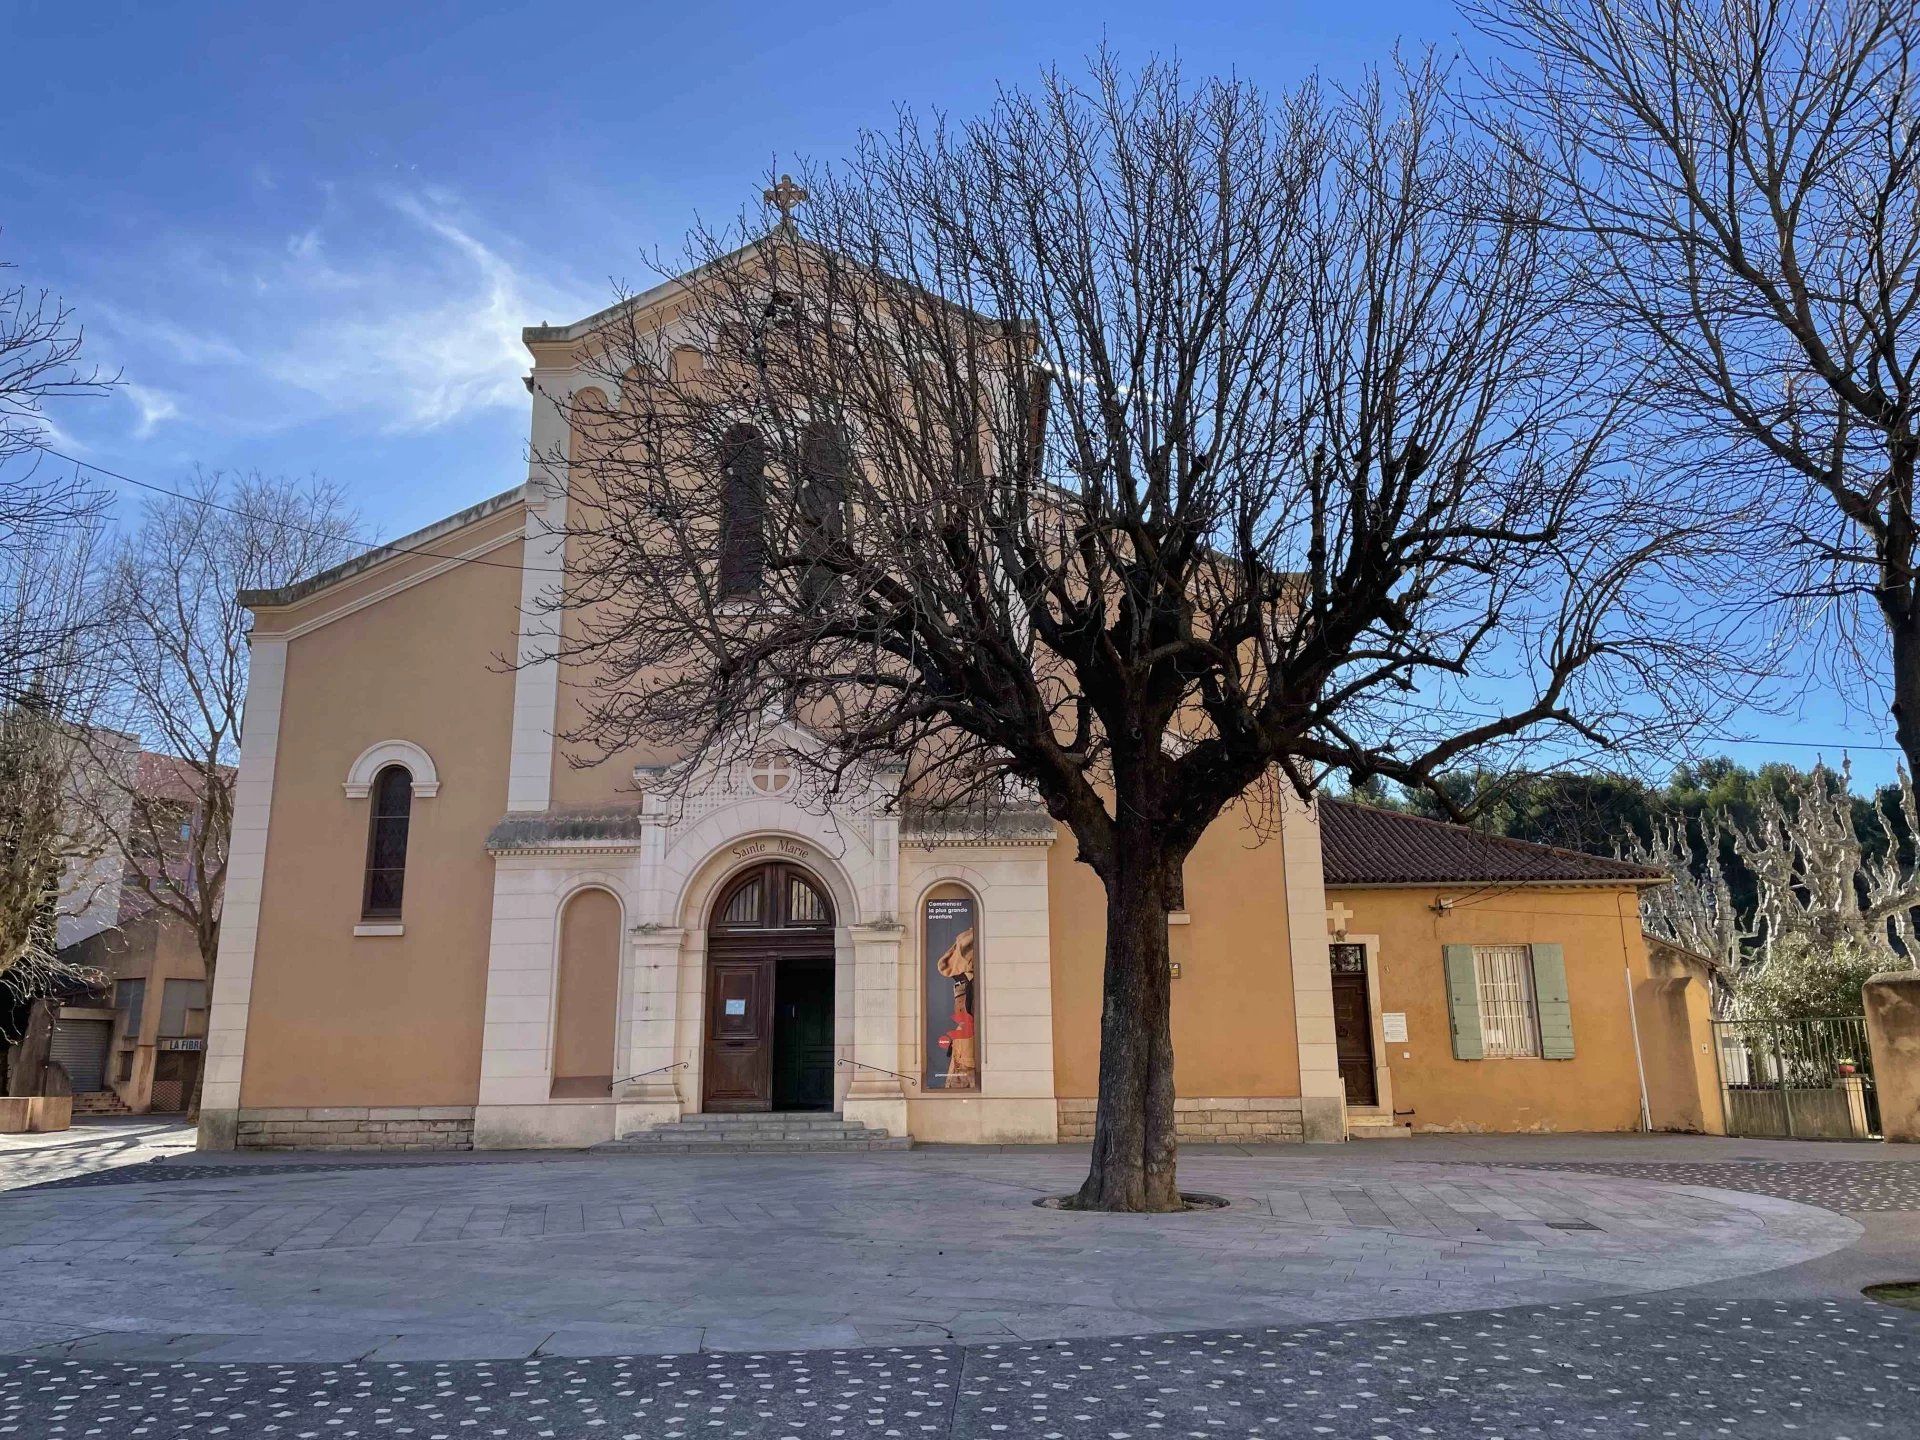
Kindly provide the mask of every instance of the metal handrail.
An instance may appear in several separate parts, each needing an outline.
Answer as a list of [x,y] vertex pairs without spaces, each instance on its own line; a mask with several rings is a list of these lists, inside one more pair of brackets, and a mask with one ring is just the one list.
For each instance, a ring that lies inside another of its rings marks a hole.
[[611,1081],[610,1089],[637,1079],[654,1074],[681,1068],[689,1062],[677,1061]]
[[912,1077],[898,1072],[844,1057],[837,1059],[837,1064],[850,1066],[875,1071],[910,1084],[914,1082]]

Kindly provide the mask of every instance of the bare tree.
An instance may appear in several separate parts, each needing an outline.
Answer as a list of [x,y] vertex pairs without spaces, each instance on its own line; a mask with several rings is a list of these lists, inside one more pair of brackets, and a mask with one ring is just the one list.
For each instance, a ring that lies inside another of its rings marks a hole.
[[[57,472],[42,463],[51,434],[46,416],[47,402],[106,393],[115,380],[86,365],[82,357],[83,333],[69,307],[46,291],[12,283],[0,274],[0,551],[34,544],[45,532],[81,524],[98,514],[102,498],[69,471]],[[0,273],[14,268],[0,261]]]
[[[68,977],[57,956],[59,915],[99,881],[93,866],[104,844],[80,804],[87,786],[83,737],[93,719],[102,684],[96,649],[102,621],[95,582],[105,497],[73,472],[42,464],[53,433],[46,413],[51,402],[104,393],[112,382],[82,362],[82,333],[65,304],[0,275],[0,995],[15,1003],[46,992]],[[38,1082],[38,1073],[14,1077],[15,1083]]]
[[[688,282],[660,301],[614,309],[577,361],[602,382],[579,402],[559,651],[587,689],[585,719],[567,738],[583,759],[725,752],[774,713],[812,726],[825,781],[905,756],[914,801],[959,810],[1033,793],[1104,884],[1107,916],[1097,1137],[1078,1207],[1178,1209],[1167,929],[1189,851],[1228,806],[1268,823],[1286,789],[1306,797],[1331,770],[1425,785],[1445,766],[1555,733],[1578,749],[1663,740],[1703,702],[1721,652],[1688,627],[1712,585],[1710,512],[1671,477],[1653,478],[1613,443],[1621,375],[1601,348],[1562,333],[1573,290],[1528,171],[1455,132],[1430,67],[1336,100],[1310,86],[1274,102],[1239,80],[1189,85],[1167,64],[1129,75],[1103,55],[1083,85],[1054,74],[965,126],[904,119],[840,167],[804,174],[805,213],[747,244],[707,230],[692,237]],[[785,182],[769,194],[785,212],[799,191]]]
[[1723,821],[1735,852],[1757,879],[1758,903],[1754,931],[1761,942],[1758,958],[1735,977],[1734,1000],[1744,1016],[1783,1018],[1857,1014],[1862,982],[1875,973],[1912,967],[1920,953],[1913,919],[1920,902],[1920,869],[1902,843],[1920,832],[1920,819],[1910,778],[1902,771],[1897,794],[1879,799],[1872,808],[1885,842],[1876,858],[1863,843],[1850,790],[1850,768],[1845,762],[1837,772],[1823,765],[1790,775],[1787,795],[1767,794],[1751,828]]
[[88,814],[92,798],[87,741],[105,683],[96,652],[101,632],[97,578],[98,526],[52,527],[0,553],[0,990],[19,1000],[41,994],[65,974],[57,956],[57,926],[62,909],[84,908],[105,839]]
[[1620,852],[1623,859],[1665,870],[1670,883],[1643,888],[1640,897],[1641,919],[1647,932],[1733,971],[1740,964],[1743,943],[1756,937],[1756,931],[1743,924],[1724,872],[1718,863],[1718,849],[1724,823],[1702,818],[1702,836],[1708,857],[1704,868],[1697,863],[1691,839],[1692,821],[1683,814],[1655,814],[1650,842],[1632,834]]
[[1809,621],[1832,623],[1843,683],[1863,676],[1886,695],[1909,772],[1920,766],[1920,575],[1916,574],[1915,466],[1920,457],[1920,214],[1920,10],[1913,0],[1469,0],[1467,12],[1515,57],[1490,72],[1513,150],[1538,156],[1563,222],[1586,236],[1595,278],[1587,314],[1636,341],[1650,370],[1641,398],[1698,465],[1724,477],[1728,494],[1757,498],[1766,522],[1753,551],[1758,574],[1770,551],[1786,550],[1796,563],[1774,574],[1773,591]]
[[[119,857],[122,882],[157,910],[186,926],[194,936],[210,987],[214,976],[248,668],[246,612],[237,598],[242,590],[276,587],[324,570],[357,552],[359,522],[337,485],[251,474],[235,478],[216,473],[198,474],[181,495],[154,498],[114,554],[107,582],[112,730],[89,732],[98,784],[92,789],[91,820]],[[123,741],[131,734],[156,755],[140,760]]]

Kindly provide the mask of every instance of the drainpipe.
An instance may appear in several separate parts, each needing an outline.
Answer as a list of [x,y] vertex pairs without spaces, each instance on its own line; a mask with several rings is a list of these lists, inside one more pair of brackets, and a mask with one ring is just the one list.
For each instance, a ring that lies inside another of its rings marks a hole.
[[1616,892],[1616,914],[1619,921],[1623,956],[1623,971],[1626,987],[1630,1025],[1633,1041],[1639,1090],[1641,1127],[1643,1133],[1651,1133],[1650,1103],[1635,1002],[1630,949],[1628,944],[1625,917],[1620,907],[1620,896]]

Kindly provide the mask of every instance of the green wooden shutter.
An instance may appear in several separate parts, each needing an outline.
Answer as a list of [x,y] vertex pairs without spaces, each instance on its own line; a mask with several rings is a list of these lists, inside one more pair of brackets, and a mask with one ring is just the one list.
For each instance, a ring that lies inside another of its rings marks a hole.
[[1569,1060],[1574,1058],[1574,1043],[1569,995],[1565,971],[1563,947],[1558,944],[1536,944],[1531,947],[1532,965],[1543,1058],[1551,1060]]
[[1476,1060],[1484,1058],[1476,973],[1473,949],[1470,945],[1445,945],[1444,954],[1453,1054],[1457,1059]]

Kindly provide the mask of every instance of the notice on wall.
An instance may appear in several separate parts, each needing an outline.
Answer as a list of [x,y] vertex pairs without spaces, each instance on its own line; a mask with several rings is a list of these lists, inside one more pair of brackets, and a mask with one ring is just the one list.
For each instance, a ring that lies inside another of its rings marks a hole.
[[724,1001],[724,1013],[731,1016],[743,1016],[746,1012],[746,1000],[742,998],[729,998]]
[[977,1090],[979,1086],[978,1036],[976,1031],[977,935],[975,908],[971,897],[927,899],[924,908],[924,953],[927,959],[925,1085],[928,1090]]
[[1382,1012],[1382,1020],[1383,1040],[1388,1043],[1404,1043],[1409,1039],[1405,1012]]

